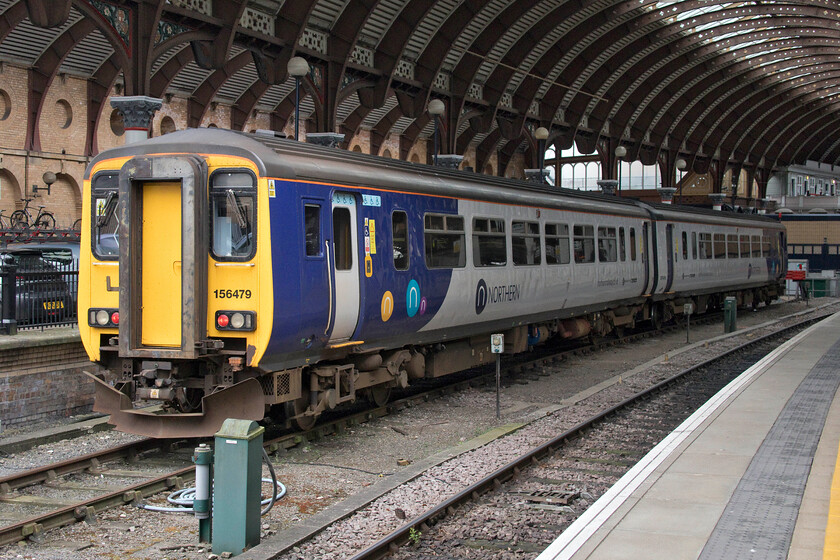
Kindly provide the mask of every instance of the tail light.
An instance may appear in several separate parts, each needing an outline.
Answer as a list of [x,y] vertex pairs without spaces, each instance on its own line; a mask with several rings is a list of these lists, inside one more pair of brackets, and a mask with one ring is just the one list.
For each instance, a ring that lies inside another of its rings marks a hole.
[[119,323],[119,309],[103,308],[90,308],[88,314],[88,322],[89,326],[106,328],[111,327],[117,327]]
[[249,311],[217,311],[215,317],[215,325],[218,330],[229,331],[254,331],[256,326],[256,313]]

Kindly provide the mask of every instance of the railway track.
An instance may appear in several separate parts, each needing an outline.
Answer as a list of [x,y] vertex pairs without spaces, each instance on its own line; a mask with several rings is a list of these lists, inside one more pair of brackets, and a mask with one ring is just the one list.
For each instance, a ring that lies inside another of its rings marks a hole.
[[[131,503],[136,503],[161,492],[178,489],[193,482],[195,476],[190,454],[199,441],[167,441],[147,439],[65,461],[44,466],[0,479],[0,519],[25,519],[0,527],[0,546],[25,539],[39,540],[45,531],[76,522],[94,519],[97,512]],[[495,378],[489,368],[476,368],[471,375],[397,399],[387,405],[329,419],[307,431],[288,433],[268,439],[265,444],[268,453],[297,446],[308,441],[342,433],[356,425],[393,413],[418,402],[427,401],[483,383],[492,384]],[[593,352],[656,334],[651,331],[629,334],[619,339],[603,340],[596,343],[544,354],[535,359],[530,355],[525,359],[512,357],[504,362],[508,382],[517,382],[516,374],[527,377],[565,359],[571,355]],[[129,479],[131,483],[122,485],[84,484],[87,477],[107,477],[112,480]],[[40,485],[50,488],[50,499],[39,497],[44,491],[32,490]],[[140,466],[144,460],[153,466],[149,469]],[[681,327],[671,326],[663,330],[673,330]],[[714,321],[720,317],[709,317],[706,321]],[[171,464],[172,468],[167,469],[161,465]]]
[[[514,553],[532,553],[545,546],[567,525],[653,446],[721,388],[774,347],[774,341],[808,326],[823,317],[814,317],[739,345],[720,355],[679,372],[568,429],[526,452],[418,514],[408,516],[399,527],[363,550],[337,556],[361,560],[385,558],[465,557],[490,556],[492,551],[510,553],[507,557],[519,557]],[[549,533],[530,543],[515,527],[526,527],[525,533],[537,533],[543,522]],[[295,552],[278,558],[311,558],[305,543],[295,543]],[[556,516],[541,520],[539,510],[563,509],[563,525],[558,525]],[[343,539],[341,528],[330,528],[330,539]],[[517,506],[520,511],[527,510],[524,515],[510,514]],[[376,518],[376,513],[367,512],[364,518]],[[459,549],[470,549],[466,554],[459,554]]]

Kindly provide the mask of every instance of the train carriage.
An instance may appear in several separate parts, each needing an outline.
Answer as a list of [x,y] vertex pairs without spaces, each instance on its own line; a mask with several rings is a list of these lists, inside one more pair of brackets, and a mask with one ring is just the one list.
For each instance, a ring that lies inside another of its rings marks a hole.
[[[97,382],[97,409],[107,413],[121,430],[160,436],[210,435],[226,417],[262,419],[267,410],[308,427],[322,411],[361,398],[384,402],[391,387],[407,385],[413,379],[443,375],[491,360],[488,333],[506,332],[506,350],[517,353],[557,335],[566,338],[603,335],[647,319],[666,320],[690,300],[703,309],[718,304],[724,295],[736,295],[744,305],[769,300],[781,293],[783,228],[772,219],[687,210],[402,162],[232,131],[205,129],[183,131],[102,153],[90,165],[85,182],[79,304],[80,328],[87,353],[109,373]],[[183,414],[150,414],[131,405],[133,400],[159,400]]]

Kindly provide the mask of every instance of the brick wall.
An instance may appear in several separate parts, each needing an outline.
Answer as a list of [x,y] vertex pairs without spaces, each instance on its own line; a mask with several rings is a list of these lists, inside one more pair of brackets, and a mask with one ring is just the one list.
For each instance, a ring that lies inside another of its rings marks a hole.
[[[66,336],[57,342],[14,348],[8,347],[0,348],[0,419],[3,429],[35,422],[41,422],[88,412],[92,410],[94,390],[93,383],[84,376],[83,370],[96,372],[98,367],[89,362],[80,341],[68,342]],[[25,333],[17,337],[27,337]]]

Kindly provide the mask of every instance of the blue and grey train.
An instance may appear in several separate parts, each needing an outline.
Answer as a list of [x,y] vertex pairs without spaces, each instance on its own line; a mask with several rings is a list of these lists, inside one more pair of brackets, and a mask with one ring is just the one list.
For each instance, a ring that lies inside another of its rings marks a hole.
[[[643,203],[624,198],[548,188],[530,183],[386,159],[264,136],[212,129],[190,129],[101,153],[89,166],[84,183],[83,232],[78,298],[81,336],[91,360],[105,368],[97,377],[96,407],[122,430],[158,436],[210,435],[226,417],[262,419],[267,412],[308,427],[324,411],[361,398],[383,403],[392,387],[403,387],[418,378],[438,377],[492,360],[489,333],[505,333],[505,352],[521,352],[552,337],[577,338],[619,331],[640,321],[665,322],[692,303],[697,314],[720,305],[725,296],[736,296],[740,305],[768,303],[783,293],[785,229],[771,218]],[[166,414],[153,414],[134,405],[135,400],[163,402]]]

